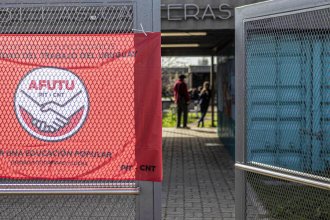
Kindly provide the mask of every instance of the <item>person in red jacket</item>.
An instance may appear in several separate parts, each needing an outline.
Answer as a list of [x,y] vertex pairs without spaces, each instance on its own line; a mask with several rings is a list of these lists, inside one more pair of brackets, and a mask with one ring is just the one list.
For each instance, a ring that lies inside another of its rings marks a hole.
[[185,77],[186,79],[185,75],[181,75],[180,74],[179,79],[175,84],[174,89],[175,102],[177,105],[177,128],[180,128],[181,120],[181,116],[183,112],[183,128],[188,128],[187,126],[188,110],[188,106],[190,98],[188,92],[187,85],[184,81]]

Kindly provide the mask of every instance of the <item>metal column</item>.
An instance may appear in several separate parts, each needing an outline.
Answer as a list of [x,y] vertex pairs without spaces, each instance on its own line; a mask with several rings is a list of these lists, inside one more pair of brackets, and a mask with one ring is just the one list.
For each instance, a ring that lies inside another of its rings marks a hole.
[[[138,184],[141,190],[140,194],[137,199],[137,211],[136,220],[145,220],[149,219],[160,220],[161,218],[161,183],[159,182],[139,181]],[[136,29],[139,29],[141,24],[146,32],[147,31],[160,32],[160,0],[144,0],[143,3],[141,1],[137,1],[137,16]]]

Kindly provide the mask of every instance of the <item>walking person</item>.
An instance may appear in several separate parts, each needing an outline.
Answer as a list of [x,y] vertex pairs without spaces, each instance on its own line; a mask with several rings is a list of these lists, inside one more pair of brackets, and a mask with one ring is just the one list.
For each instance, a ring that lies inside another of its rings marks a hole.
[[189,100],[190,100],[188,92],[187,85],[184,81],[185,77],[186,79],[185,75],[180,75],[178,80],[175,84],[174,89],[175,102],[177,105],[177,128],[180,128],[181,122],[181,117],[183,113],[183,128],[188,128],[187,126],[188,112],[188,108]]
[[209,81],[208,83],[207,81],[203,83],[203,88],[200,93],[200,98],[199,102],[201,114],[201,116],[198,122],[198,125],[196,126],[200,127],[200,124],[203,128],[204,126],[204,119],[207,113],[211,97],[211,93]]

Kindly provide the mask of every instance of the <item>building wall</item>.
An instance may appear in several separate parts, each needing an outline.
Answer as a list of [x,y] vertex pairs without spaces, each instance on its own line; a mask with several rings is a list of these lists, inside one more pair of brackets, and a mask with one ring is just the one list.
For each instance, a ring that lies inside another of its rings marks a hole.
[[173,30],[183,31],[186,30],[192,30],[196,31],[201,30],[219,30],[234,29],[234,8],[240,6],[254,3],[264,1],[262,0],[192,0],[188,1],[178,0],[161,0],[161,26],[162,31]]
[[219,137],[222,142],[229,152],[233,159],[234,158],[235,152],[235,59],[232,45],[226,48],[218,55],[217,78],[217,92],[218,126],[218,131]]

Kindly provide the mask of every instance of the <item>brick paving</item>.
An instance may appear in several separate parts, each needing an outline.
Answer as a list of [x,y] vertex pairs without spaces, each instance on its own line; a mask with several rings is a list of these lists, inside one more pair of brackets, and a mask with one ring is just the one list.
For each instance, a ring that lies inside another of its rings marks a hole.
[[[215,129],[177,129],[165,128],[163,131],[163,143],[164,177],[162,192],[162,216],[163,220],[187,219],[193,220],[208,219],[226,220],[235,219],[234,212],[234,179],[233,162],[224,148],[219,142]],[[135,219],[135,196],[80,195],[16,195],[14,196],[0,196],[0,219],[77,219],[111,219],[118,220]]]
[[226,220],[235,219],[234,192],[234,163],[224,148],[220,143],[215,129],[181,129],[163,128],[163,143],[164,177],[162,192],[162,217],[164,220],[187,219],[222,219]]

